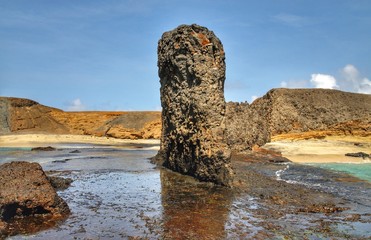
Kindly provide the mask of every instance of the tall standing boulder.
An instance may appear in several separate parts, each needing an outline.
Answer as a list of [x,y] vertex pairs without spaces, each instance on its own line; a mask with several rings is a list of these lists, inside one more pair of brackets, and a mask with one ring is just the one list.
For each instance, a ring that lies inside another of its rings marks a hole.
[[226,106],[224,96],[225,66],[225,55],[221,41],[207,28],[196,25],[182,25],[173,30],[164,33],[158,44],[158,63],[161,88],[162,120],[162,130],[160,154],[163,158],[165,167],[183,174],[190,175],[200,180],[228,186],[231,184],[233,172],[230,165],[230,151],[225,138],[225,112]]

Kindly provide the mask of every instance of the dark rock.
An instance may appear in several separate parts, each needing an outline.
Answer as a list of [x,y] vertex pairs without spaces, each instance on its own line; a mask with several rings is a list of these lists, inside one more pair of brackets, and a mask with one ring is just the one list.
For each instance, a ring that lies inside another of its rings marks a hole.
[[68,153],[80,153],[82,152],[78,150],[74,150],[70,152]]
[[345,156],[353,157],[357,157],[365,159],[366,158],[370,158],[370,154],[369,154],[362,152],[358,152],[356,153],[346,153]]
[[233,173],[230,164],[230,151],[225,138],[225,107],[224,92],[225,70],[225,54],[220,40],[207,28],[196,25],[182,25],[175,29],[164,33],[158,44],[158,63],[161,86],[162,120],[162,131],[160,155],[164,157],[164,166],[175,171],[192,176],[202,181],[208,181],[223,185],[230,185]]
[[65,163],[73,159],[64,159],[62,160],[55,160],[51,162],[53,163]]
[[[67,217],[70,211],[66,203],[57,194],[41,167],[38,163],[18,162],[12,162],[0,165],[0,236],[14,235],[20,233],[28,233],[38,231],[49,227],[58,221]],[[38,224],[34,225],[36,221]]]
[[51,184],[52,186],[56,191],[63,190],[67,189],[71,184],[73,181],[73,180],[69,178],[65,178],[56,176],[47,176],[47,178]]
[[56,148],[49,146],[47,147],[36,147],[31,149],[31,151],[55,151],[56,149]]

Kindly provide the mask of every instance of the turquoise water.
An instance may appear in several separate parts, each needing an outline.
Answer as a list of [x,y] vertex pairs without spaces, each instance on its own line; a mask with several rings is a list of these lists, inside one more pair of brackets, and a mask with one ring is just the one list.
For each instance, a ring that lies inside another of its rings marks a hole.
[[351,163],[317,163],[315,164],[311,164],[309,165],[328,169],[334,171],[347,173],[354,176],[367,181],[371,182],[371,163],[361,163],[357,164]]

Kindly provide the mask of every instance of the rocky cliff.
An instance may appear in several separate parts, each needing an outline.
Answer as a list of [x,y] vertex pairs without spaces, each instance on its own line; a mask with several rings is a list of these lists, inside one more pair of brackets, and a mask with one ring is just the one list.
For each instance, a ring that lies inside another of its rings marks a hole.
[[[353,135],[367,137],[371,136],[371,95],[343,92],[335,90],[315,89],[273,89],[261,98],[255,100],[252,104],[229,102],[226,108],[226,131],[228,143],[235,150],[251,149],[255,145],[261,146],[272,139],[296,139],[319,138],[329,135]],[[161,112],[67,112],[39,104],[34,101],[25,99],[0,97],[0,134],[15,133],[60,133],[81,134],[133,139],[140,138],[154,138],[159,139],[161,135]]]
[[52,116],[52,112],[62,112],[60,110],[42,105],[34,101],[26,99],[16,98],[0,98],[0,134],[4,133],[15,132],[24,132],[28,131],[39,132],[44,132],[63,133],[68,132],[68,128],[60,123]]
[[104,136],[128,139],[149,138],[159,138],[161,133],[161,112],[67,112],[42,105],[34,101],[26,99],[0,97],[0,134],[15,133],[39,133],[62,134],[78,134],[85,135]]
[[351,134],[361,136],[371,136],[371,95],[345,92],[336,90],[320,89],[272,89],[266,95],[256,100],[252,104],[244,103],[233,103],[231,102],[227,104],[227,128],[228,142],[233,148],[238,150],[249,149],[255,145],[262,145],[274,138],[281,136],[299,138],[304,136],[308,138],[313,137],[322,137],[326,135],[342,135]]

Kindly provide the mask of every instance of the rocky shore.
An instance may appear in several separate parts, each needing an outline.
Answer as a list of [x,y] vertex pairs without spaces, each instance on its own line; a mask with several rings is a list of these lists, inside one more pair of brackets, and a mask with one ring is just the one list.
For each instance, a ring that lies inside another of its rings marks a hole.
[[[162,112],[67,112],[44,106],[32,100],[0,97],[0,147],[5,147],[4,162],[0,170],[0,238],[17,234],[30,234],[53,226],[59,221],[65,219],[71,212],[66,202],[58,196],[55,189],[65,189],[62,194],[73,207],[73,215],[58,227],[38,234],[41,239],[95,237],[108,239],[123,238],[135,239],[148,238],[179,239],[240,239],[309,238],[368,239],[371,235],[368,229],[371,222],[370,183],[344,174],[296,164],[289,161],[329,161],[355,158],[364,160],[369,157],[371,146],[371,95],[350,93],[323,89],[273,89],[252,103],[224,103],[225,55],[221,41],[207,28],[196,25],[183,25],[162,35],[158,48],[158,60],[161,94]],[[158,168],[150,164],[148,159],[158,143],[131,142],[123,139],[160,139],[160,150],[156,157]],[[9,163],[8,159],[39,161],[49,170],[58,172],[63,178],[47,176],[39,164],[16,161]],[[35,151],[11,148],[15,146],[30,147]],[[76,181],[71,185],[71,180],[62,180],[68,177]],[[345,139],[336,142],[336,137]],[[59,150],[54,145],[63,146]]]
[[47,177],[39,164],[35,163],[21,162],[12,162],[0,165],[0,239],[10,235],[35,232],[52,227],[58,222],[66,218],[69,214],[70,210],[66,202],[61,198],[57,194],[51,183],[51,179],[55,186],[61,186],[61,179]]
[[[70,161],[54,161],[42,164],[50,175],[73,179],[73,183],[67,188],[68,183],[54,185],[66,189],[57,193],[70,205],[71,213],[67,219],[46,230],[26,236],[32,239],[96,238],[113,239],[121,238],[136,239],[146,238],[155,239],[183,239],[189,237],[200,239],[271,239],[281,238],[296,239],[302,238],[339,239],[366,239],[371,233],[366,230],[371,221],[369,197],[371,188],[369,183],[345,174],[292,163],[275,152],[255,148],[255,153],[243,154],[232,153],[231,164],[235,171],[233,188],[227,188],[204,182],[198,182],[193,178],[161,168],[154,168],[146,158],[154,155],[155,151],[134,151],[140,155],[133,155],[132,151],[121,150],[114,146],[108,150],[106,145],[95,145],[95,148],[81,148],[76,152],[66,149],[48,152],[37,152],[37,157],[64,156]],[[26,151],[19,158],[34,156],[35,152]],[[28,220],[30,233],[34,228],[34,222]],[[12,237],[16,239],[24,239],[23,235]],[[105,167],[112,167],[111,171]]]

